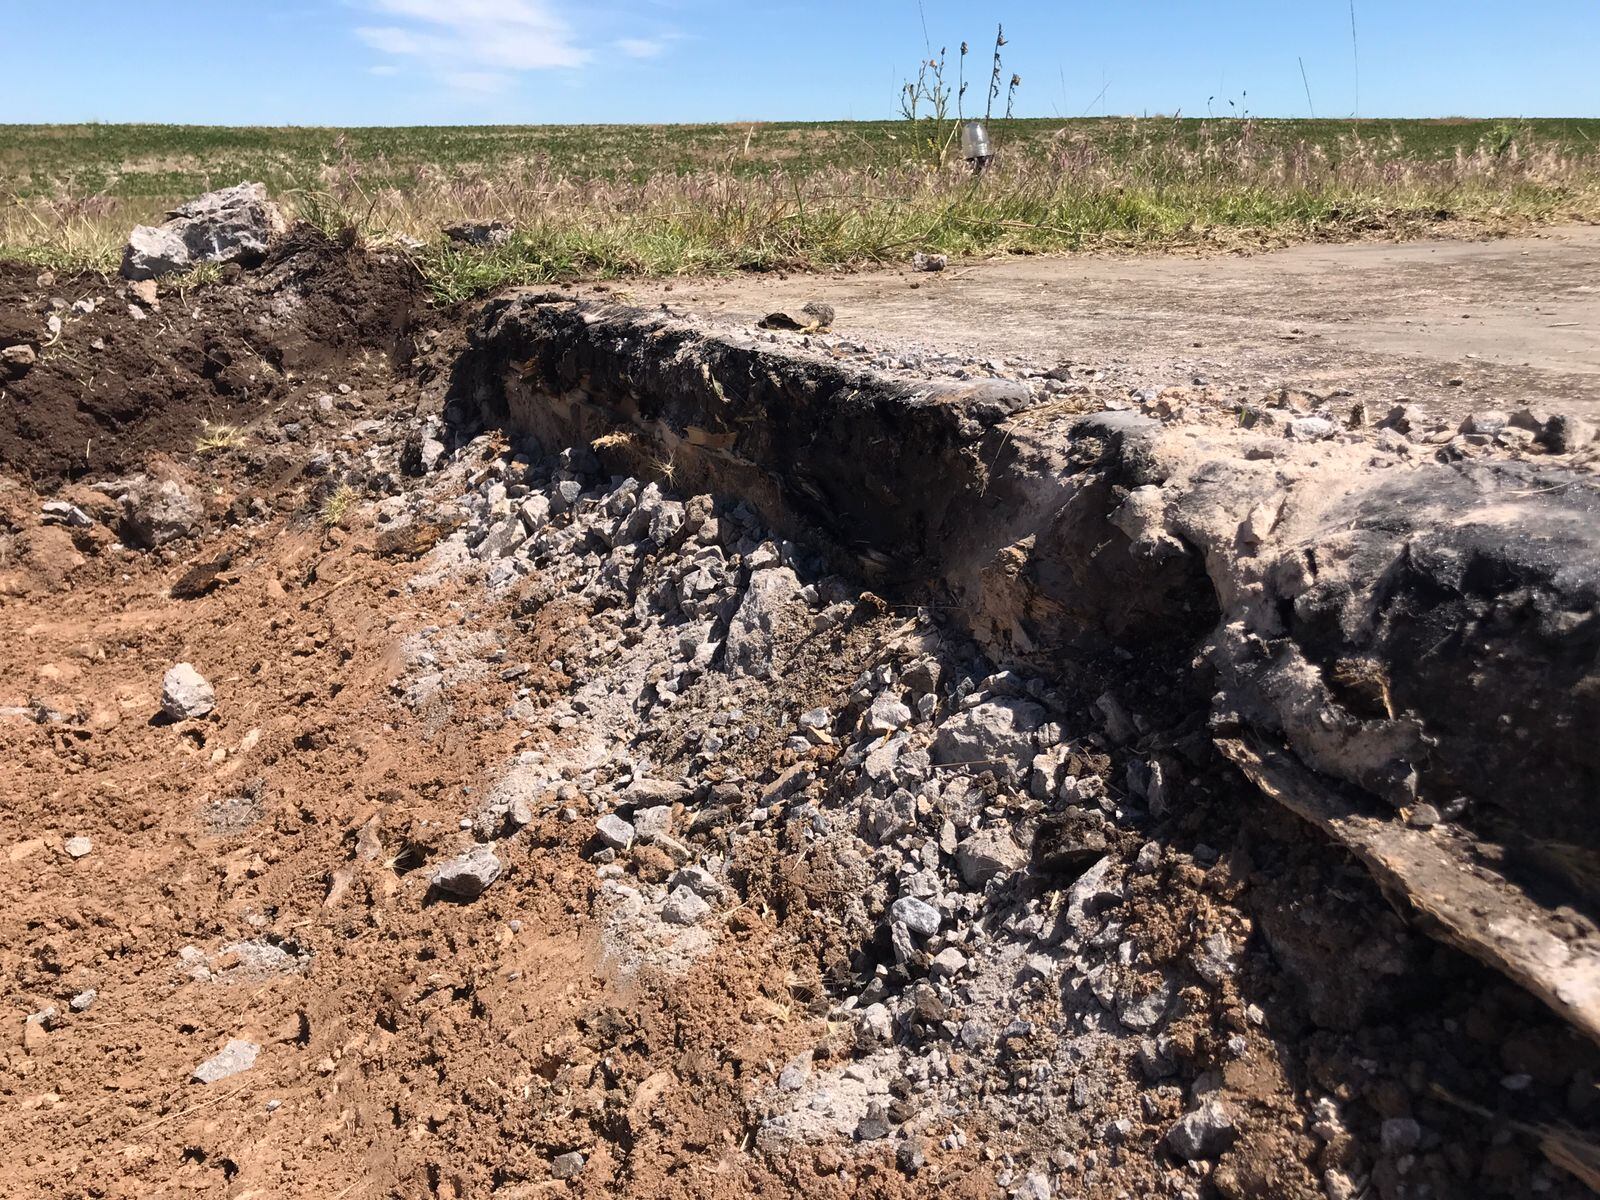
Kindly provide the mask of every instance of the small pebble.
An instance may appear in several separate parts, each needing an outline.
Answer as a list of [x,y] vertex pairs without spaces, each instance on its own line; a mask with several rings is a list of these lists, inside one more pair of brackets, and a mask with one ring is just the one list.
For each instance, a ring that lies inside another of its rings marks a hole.
[[1411,827],[1419,829],[1430,829],[1440,822],[1440,815],[1437,809],[1430,804],[1422,803],[1413,807],[1407,822]]

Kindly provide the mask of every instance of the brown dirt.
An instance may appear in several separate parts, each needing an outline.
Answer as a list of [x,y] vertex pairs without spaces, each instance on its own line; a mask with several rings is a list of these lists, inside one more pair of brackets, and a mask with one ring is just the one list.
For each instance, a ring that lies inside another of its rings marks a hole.
[[[0,346],[28,345],[39,357],[25,372],[0,370],[0,464],[43,483],[123,470],[154,451],[190,448],[206,424],[241,424],[278,408],[300,383],[363,353],[403,363],[411,353],[410,334],[424,303],[416,269],[402,257],[340,252],[316,231],[303,225],[275,249],[263,269],[241,276],[235,266],[224,273],[240,285],[167,292],[156,306],[146,306],[124,282],[91,273],[59,278],[18,264],[0,264]],[[47,324],[52,315],[61,321],[61,333],[52,335]]]
[[[398,591],[413,566],[375,558],[369,532],[328,531],[293,515],[300,497],[292,489],[274,497],[289,511],[265,530],[211,537],[172,564],[114,552],[28,560],[25,594],[0,607],[4,642],[31,648],[0,666],[0,701],[85,717],[67,726],[8,720],[0,729],[0,750],[12,764],[0,826],[0,881],[12,897],[0,965],[17,1031],[26,1015],[95,987],[95,1005],[24,1047],[16,1036],[6,1045],[0,1137],[22,1147],[0,1195],[135,1196],[168,1186],[240,1195],[516,1195],[518,1179],[545,1179],[547,1158],[571,1148],[598,1154],[596,1194],[731,1195],[780,1181],[731,1166],[744,1130],[740,1082],[749,1065],[783,1054],[791,986],[772,920],[759,907],[744,911],[713,967],[667,995],[599,974],[588,919],[595,880],[575,827],[554,822],[531,829],[499,886],[471,908],[424,900],[427,861],[454,827],[464,787],[487,779],[515,747],[514,730],[496,717],[512,685],[495,682],[456,691],[451,707],[398,717],[387,687],[398,672],[397,642],[467,593],[444,586],[418,604]],[[161,672],[175,660],[196,662],[226,698],[212,719],[175,725],[156,720]],[[196,1064],[237,1035],[263,1043],[258,1069],[205,1092],[186,1078]],[[311,953],[303,972],[266,978],[216,956],[222,945],[254,939]],[[168,595],[187,562],[213,560],[223,550],[234,558],[218,589],[193,602]],[[192,944],[207,954],[217,977],[190,980],[178,951]],[[614,1178],[600,1130],[631,1148],[625,1177]],[[506,623],[507,607],[476,607],[463,629]],[[574,630],[557,627],[532,633],[557,658]],[[76,834],[93,838],[94,852],[74,862],[61,847]],[[358,853],[367,823],[381,850],[370,862]],[[354,867],[337,903],[328,899],[335,878]]]

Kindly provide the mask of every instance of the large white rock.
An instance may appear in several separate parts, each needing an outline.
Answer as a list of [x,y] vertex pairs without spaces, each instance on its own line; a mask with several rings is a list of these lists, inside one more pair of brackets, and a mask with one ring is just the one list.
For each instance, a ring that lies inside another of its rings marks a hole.
[[131,280],[151,279],[203,263],[217,263],[264,256],[273,240],[284,232],[286,224],[280,209],[268,199],[264,184],[245,183],[203,195],[182,205],[168,214],[168,220],[158,227],[138,226],[132,232],[125,250],[122,275]]
[[771,677],[771,658],[777,624],[785,608],[798,602],[800,583],[794,572],[785,566],[753,572],[741,603],[731,619],[726,640],[726,659],[729,672],[735,676]]
[[1034,755],[1034,733],[1045,720],[1045,712],[1038,704],[1007,698],[986,702],[952,716],[941,725],[932,748],[933,761],[941,765],[969,764],[980,770],[986,767],[1002,772],[1024,773],[1030,768]]
[[214,688],[189,662],[177,663],[166,672],[162,683],[161,708],[163,713],[173,720],[182,720],[200,717],[212,711],[215,704]]

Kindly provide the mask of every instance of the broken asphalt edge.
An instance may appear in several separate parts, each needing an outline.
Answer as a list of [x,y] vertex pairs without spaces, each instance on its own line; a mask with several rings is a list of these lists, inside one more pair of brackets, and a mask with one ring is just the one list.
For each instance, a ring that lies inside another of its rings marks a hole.
[[740,496],[777,530],[805,539],[891,599],[940,600],[994,658],[1140,707],[1135,659],[1181,677],[1222,752],[1259,788],[1354,853],[1398,906],[1428,931],[1514,979],[1591,1037],[1600,1041],[1600,935],[1594,922],[1600,826],[1589,813],[1600,783],[1600,694],[1600,492],[1593,478],[1538,460],[1453,461],[1352,431],[1311,443],[1247,430],[1221,412],[1166,423],[1132,411],[1081,412],[1035,399],[1016,381],[900,379],[657,313],[533,293],[499,298],[483,308],[455,374],[447,416],[460,433],[494,425],[552,446],[593,443],[613,470],[668,478],[676,487]]

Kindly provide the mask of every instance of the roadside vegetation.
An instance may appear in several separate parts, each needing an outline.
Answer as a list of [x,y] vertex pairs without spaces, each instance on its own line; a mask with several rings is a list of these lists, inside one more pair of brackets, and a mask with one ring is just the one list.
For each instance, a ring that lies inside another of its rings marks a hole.
[[[720,126],[499,127],[325,130],[142,126],[0,126],[0,256],[62,268],[114,269],[129,228],[208,188],[259,178],[294,215],[370,243],[410,239],[441,301],[504,285],[589,277],[847,267],[902,261],[916,250],[956,254],[1261,246],[1293,241],[1509,231],[1547,222],[1600,219],[1600,121],[1316,121],[1244,119],[993,119],[996,161],[978,177],[949,149],[950,130],[929,129],[926,95],[910,119],[881,122]],[[516,232],[504,245],[466,248],[443,240],[442,227],[463,220],[507,220]]]

